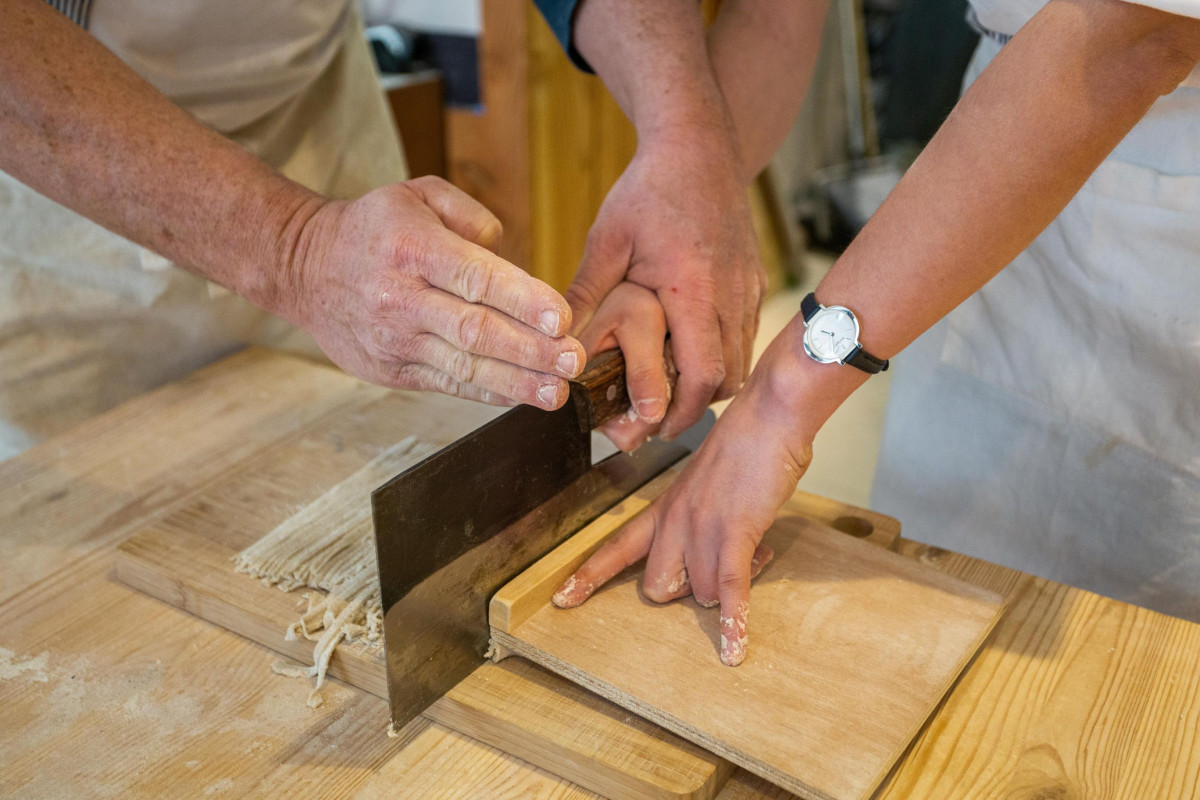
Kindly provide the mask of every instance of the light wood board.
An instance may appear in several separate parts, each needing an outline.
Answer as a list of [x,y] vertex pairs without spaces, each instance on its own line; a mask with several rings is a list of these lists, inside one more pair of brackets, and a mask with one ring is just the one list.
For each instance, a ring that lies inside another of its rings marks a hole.
[[[285,520],[310,509],[332,487],[362,473],[365,463],[410,434],[431,445],[443,445],[496,412],[431,396],[396,394],[374,396],[317,421],[301,435],[281,444],[246,472],[232,471],[158,523],[131,537],[117,550],[116,577],[127,584],[308,665],[312,660],[312,643],[283,637],[288,624],[297,618],[300,592],[284,593],[234,571],[232,556]],[[613,798],[712,798],[732,772],[729,762],[675,736],[540,668],[486,665],[427,711],[427,716]],[[899,534],[896,520],[809,495],[800,495],[794,509],[861,534],[868,533],[882,546],[891,546]],[[385,665],[380,648],[339,647],[330,663],[330,674],[386,699]],[[641,493],[646,502],[669,484],[661,481]]]
[[765,538],[777,553],[751,589],[751,642],[748,657],[739,668],[724,667],[719,660],[719,609],[703,609],[690,598],[661,606],[641,597],[637,570],[627,571],[577,609],[563,611],[548,604],[555,587],[593,549],[641,509],[633,501],[605,515],[500,591],[491,603],[492,634],[502,656],[511,652],[528,658],[799,795],[827,800],[855,800],[869,796],[881,783],[999,619],[1005,602],[999,596],[784,510]]
[[[496,414],[495,410],[433,395],[376,394],[314,421],[303,433],[280,443],[268,454],[212,483],[172,513],[127,540],[117,551],[116,577],[126,584],[306,664],[312,664],[312,642],[284,639],[287,626],[298,617],[301,592],[285,593],[234,571],[233,556],[285,520],[301,512],[391,446],[411,434],[428,445],[443,446]],[[485,665],[427,712],[428,716],[614,798],[712,798],[732,772],[729,763],[539,668]],[[386,699],[385,668],[382,649],[347,646],[335,651],[329,674]]]

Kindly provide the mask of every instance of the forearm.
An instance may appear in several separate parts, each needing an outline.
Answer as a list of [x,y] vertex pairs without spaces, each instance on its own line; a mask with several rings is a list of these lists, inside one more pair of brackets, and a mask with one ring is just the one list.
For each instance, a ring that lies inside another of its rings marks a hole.
[[692,0],[583,0],[576,12],[573,41],[637,129],[639,141],[661,134],[685,133],[699,137],[712,135],[732,137],[734,126],[712,73],[698,4]]
[[742,156],[745,180],[749,182],[768,164],[790,129],[808,90],[819,52],[829,0],[782,0],[766,4],[759,0],[725,0],[707,35],[709,56],[721,91],[735,125]]
[[316,195],[281,176],[240,147],[201,125],[166,99],[96,41],[40,0],[3,0],[0,9],[0,168],[43,194],[195,272],[224,285],[260,305],[278,311],[292,249],[302,223],[322,201]]
[[[1171,91],[1194,65],[1200,50],[1200,23],[1116,0],[1052,0],[1003,50],[969,90],[914,166],[819,286],[817,296],[822,303],[849,305],[865,322],[861,340],[868,351],[882,358],[891,357],[988,281],[1028,245],[1066,205],[1090,175],[1161,94]],[[781,369],[776,377],[788,384],[788,371],[808,378],[794,389],[801,395],[829,393],[819,413],[799,410],[801,427],[813,433],[833,406],[863,380],[843,377],[855,370],[812,369],[802,351],[803,322],[796,318],[785,330],[782,341],[793,369]]]

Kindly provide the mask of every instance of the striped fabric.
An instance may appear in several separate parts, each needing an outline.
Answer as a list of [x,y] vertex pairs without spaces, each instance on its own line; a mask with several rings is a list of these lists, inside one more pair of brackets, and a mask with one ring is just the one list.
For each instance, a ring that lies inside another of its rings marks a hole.
[[[979,19],[974,6],[968,5],[966,20],[969,26],[981,35],[986,36],[1003,45],[1007,44],[1013,37],[1013,34],[1005,34],[989,29],[982,24]],[[90,0],[86,0],[89,4]]]
[[88,27],[93,0],[46,0],[50,5],[62,13],[82,28],[87,29]]

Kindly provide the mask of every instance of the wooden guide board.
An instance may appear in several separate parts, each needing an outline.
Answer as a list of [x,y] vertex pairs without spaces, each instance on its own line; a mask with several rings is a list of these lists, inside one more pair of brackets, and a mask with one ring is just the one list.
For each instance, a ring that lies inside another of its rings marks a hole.
[[585,557],[638,509],[615,510],[567,542],[500,591],[491,603],[491,625],[500,656],[516,653],[578,683],[693,742],[801,796],[826,800],[857,800],[873,794],[980,647],[1002,614],[1005,601],[998,595],[794,514],[781,516],[765,538],[777,554],[751,588],[750,645],[746,661],[736,669],[719,662],[719,609],[703,609],[689,597],[663,606],[648,601],[639,593],[640,569],[627,571],[577,609],[561,611],[548,603],[553,590]]
[[[125,542],[117,551],[116,576],[125,583],[299,661],[311,664],[312,643],[285,639],[284,632],[297,615],[298,592],[287,594],[233,570],[233,555],[305,508],[385,449],[411,434],[434,444],[445,444],[495,414],[487,408],[435,396],[371,391],[358,403],[320,417],[298,434],[271,447],[267,453],[201,490],[191,502]],[[484,666],[426,712],[427,716],[611,797],[707,798],[718,792],[731,771],[729,763],[541,670],[512,663]],[[891,518],[798,491],[785,509],[864,536],[876,547],[891,547],[899,535],[899,524]],[[385,698],[386,682],[381,651],[344,646],[334,653],[329,674]],[[621,505],[627,513],[646,504],[669,484],[663,477]]]
[[[250,460],[198,489],[193,499],[121,544],[115,560],[116,578],[130,586],[303,663],[312,664],[312,642],[285,639],[286,627],[298,617],[301,592],[285,593],[234,570],[233,555],[307,507],[389,447],[412,434],[433,445],[445,445],[497,413],[486,407],[438,396],[370,389],[352,403],[335,407]],[[426,716],[611,798],[710,799],[720,790],[731,771],[730,763],[544,670],[514,661],[501,665],[485,664],[426,712]],[[878,547],[894,545],[900,525],[892,518],[799,492],[787,505],[791,511],[865,535]],[[328,674],[386,698],[385,668],[381,650],[348,646],[335,651]],[[643,504],[654,497],[643,486]],[[380,736],[387,720],[379,719]]]

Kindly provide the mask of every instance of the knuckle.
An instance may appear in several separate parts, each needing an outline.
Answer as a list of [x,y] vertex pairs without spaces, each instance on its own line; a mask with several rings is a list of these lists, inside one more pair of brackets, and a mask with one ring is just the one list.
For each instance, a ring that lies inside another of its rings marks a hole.
[[697,369],[695,376],[696,382],[707,392],[715,392],[717,388],[723,384],[726,376],[726,370],[723,362],[711,361],[703,364]]
[[455,344],[461,349],[474,353],[485,340],[488,316],[486,309],[480,306],[472,305],[460,310],[454,334],[456,338]]
[[477,234],[476,239],[481,245],[489,247],[497,244],[503,239],[503,226],[499,219],[490,215],[481,225]]
[[393,236],[390,241],[390,248],[386,254],[392,264],[401,270],[413,272],[429,267],[435,267],[437,263],[436,254],[431,249],[428,237],[415,230],[407,230]]
[[600,301],[597,291],[588,283],[577,278],[568,288],[564,294],[564,298],[571,309],[590,309],[598,306]]
[[444,372],[437,372],[432,379],[433,389],[438,392],[446,395],[455,396],[459,396],[462,391],[461,384],[450,375]]
[[461,382],[467,384],[474,383],[478,366],[478,359],[469,353],[460,350],[454,352],[444,370],[449,375]]
[[748,570],[739,565],[728,567],[723,564],[718,571],[717,583],[721,590],[737,590],[744,586],[748,581]]
[[407,292],[396,276],[386,271],[373,276],[367,282],[365,289],[367,293],[367,305],[370,310],[386,313],[397,310],[405,306],[409,299],[411,292]]
[[469,302],[478,303],[484,299],[490,297],[495,287],[496,277],[496,272],[487,262],[480,258],[471,258],[460,267],[459,285],[462,291],[461,296]]
[[420,189],[439,186],[442,180],[439,176],[428,175],[409,179],[403,183],[408,186],[415,189]]
[[410,390],[421,390],[427,388],[422,367],[409,363],[396,365],[387,372],[385,385],[391,388]]

